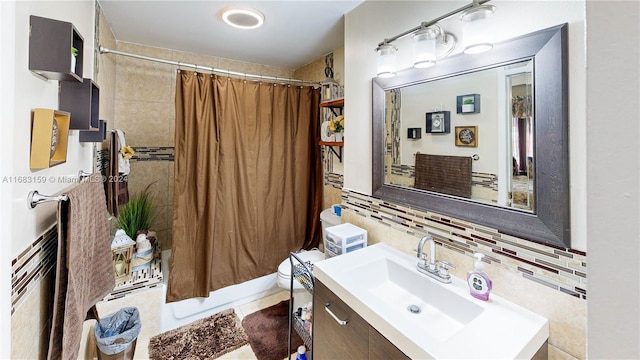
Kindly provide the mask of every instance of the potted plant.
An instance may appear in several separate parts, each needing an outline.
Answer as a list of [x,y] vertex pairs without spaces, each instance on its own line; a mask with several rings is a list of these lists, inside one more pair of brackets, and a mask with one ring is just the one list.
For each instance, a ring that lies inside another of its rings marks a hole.
[[463,102],[462,109],[463,112],[465,113],[470,112],[474,112],[474,99],[472,98],[465,98]]
[[76,63],[76,58],[78,55],[78,49],[74,47],[71,47],[71,72],[75,73]]
[[117,224],[119,228],[125,231],[125,232],[130,238],[135,240],[139,232],[148,230],[156,214],[153,209],[152,197],[149,191],[152,184],[149,184],[142,192],[134,195],[129,199],[128,203],[120,207],[118,211]]

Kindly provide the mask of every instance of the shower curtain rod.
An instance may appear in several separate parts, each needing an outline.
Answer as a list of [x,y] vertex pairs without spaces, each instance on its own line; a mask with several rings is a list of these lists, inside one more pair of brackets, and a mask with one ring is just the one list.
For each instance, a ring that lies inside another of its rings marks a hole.
[[113,50],[106,48],[99,44],[99,51],[101,54],[105,53],[109,53],[145,60],[183,67],[193,68],[196,70],[203,70],[209,72],[213,72],[226,75],[232,75],[240,77],[246,77],[264,80],[272,80],[276,82],[280,81],[305,84],[312,84],[318,86],[322,85],[318,82],[308,81],[295,79],[283,78],[271,76],[250,74],[214,68],[198,65],[150,57]]

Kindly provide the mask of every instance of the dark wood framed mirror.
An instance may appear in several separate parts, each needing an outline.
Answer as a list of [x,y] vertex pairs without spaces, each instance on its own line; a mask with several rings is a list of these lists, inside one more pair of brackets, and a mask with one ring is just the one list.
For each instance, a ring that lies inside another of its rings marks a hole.
[[[408,69],[391,78],[374,78],[372,83],[373,99],[373,197],[433,212],[493,228],[503,233],[534,241],[566,248],[570,247],[569,140],[568,131],[568,24],[563,24],[495,44],[489,52],[473,55],[458,54],[439,61],[437,65],[426,69]],[[435,192],[400,186],[385,182],[386,129],[385,122],[386,91],[448,78],[528,60],[533,61],[533,92],[534,116],[533,149],[536,159],[533,171],[533,185],[535,193],[535,203],[532,211],[524,211]]]

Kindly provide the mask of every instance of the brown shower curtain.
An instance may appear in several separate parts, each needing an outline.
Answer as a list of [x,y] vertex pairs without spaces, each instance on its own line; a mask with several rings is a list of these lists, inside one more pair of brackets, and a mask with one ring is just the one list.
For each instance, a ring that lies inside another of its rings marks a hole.
[[321,236],[319,216],[321,210],[322,170],[319,145],[319,90],[313,88],[264,83],[179,71],[176,84],[175,182],[172,252],[167,298],[168,302],[194,297],[207,297],[210,291],[275,272],[279,263],[286,258],[290,251],[318,246]]

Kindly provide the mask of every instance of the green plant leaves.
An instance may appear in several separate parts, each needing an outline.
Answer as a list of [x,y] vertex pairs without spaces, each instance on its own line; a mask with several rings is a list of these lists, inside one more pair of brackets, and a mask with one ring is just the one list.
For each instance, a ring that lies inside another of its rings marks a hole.
[[149,229],[152,221],[155,217],[153,209],[152,198],[149,189],[152,184],[150,184],[142,192],[131,197],[130,198],[128,203],[120,207],[118,211],[117,224],[119,228],[125,231],[125,232],[130,238],[135,240],[138,231]]

